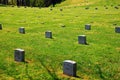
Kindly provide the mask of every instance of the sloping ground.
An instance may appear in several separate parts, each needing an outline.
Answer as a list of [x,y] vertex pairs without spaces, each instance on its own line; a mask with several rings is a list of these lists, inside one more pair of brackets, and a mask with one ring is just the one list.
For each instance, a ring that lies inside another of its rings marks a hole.
[[[68,7],[59,8],[61,7],[47,8],[34,8],[26,7],[28,8],[20,7],[21,8],[13,7],[0,7],[0,22],[3,26],[3,30],[0,30],[0,80],[120,80],[120,34],[114,32],[115,26],[120,26],[120,5],[117,10],[113,7],[119,5],[120,1],[116,0],[112,1],[113,0],[101,0],[97,1],[93,0],[90,0],[91,4],[89,9],[85,9],[87,6],[79,7],[72,7],[76,5],[78,0],[76,0],[70,3],[71,0],[67,0],[62,3],[57,5],[58,7],[64,3],[64,6],[72,6]],[[77,62],[77,77],[73,77],[69,76],[63,74],[62,67],[62,62],[69,59]],[[13,53],[15,48],[21,48],[25,50],[25,63],[15,62]],[[88,45],[83,45],[79,44],[77,39],[78,35],[87,35],[87,41]],[[44,32],[48,30],[53,31],[53,39],[48,39],[44,37]],[[18,31],[19,27],[25,27],[26,31],[26,34],[20,35]],[[88,31],[84,29],[85,24],[92,24],[92,29]],[[107,5],[108,9],[103,6]],[[96,7],[98,8],[96,11]],[[65,25],[65,27],[62,26]],[[84,2],[83,3],[85,6]]]
[[93,5],[91,6],[96,5],[111,5],[120,4],[120,0],[66,0],[60,4],[56,5],[59,6],[80,6]]

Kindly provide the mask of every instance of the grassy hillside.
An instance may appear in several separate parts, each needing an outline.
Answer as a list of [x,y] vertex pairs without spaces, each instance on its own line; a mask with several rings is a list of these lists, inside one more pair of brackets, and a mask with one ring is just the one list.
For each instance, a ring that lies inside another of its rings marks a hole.
[[81,6],[94,4],[100,1],[101,0],[65,0],[65,1],[58,5],[56,6]]
[[[119,3],[115,3],[112,7],[110,3],[107,6],[108,9],[102,5],[96,6],[94,5],[100,4],[100,3],[92,4],[91,5],[89,9],[85,9],[86,7],[84,6],[80,7],[82,6],[58,7],[52,8],[52,10],[49,8],[26,8],[20,7],[22,8],[12,7],[0,7],[0,22],[3,26],[3,30],[0,30],[0,80],[84,80],[119,80],[120,78],[120,35],[119,33],[115,33],[114,30],[115,26],[120,26],[120,11],[119,9],[115,9],[114,6],[118,6],[118,8],[120,8]],[[62,62],[65,60],[73,60],[77,62],[77,77],[72,77],[65,75],[63,75],[62,68]],[[16,49],[17,48],[21,48],[25,50],[25,63],[17,62],[14,61],[14,49]],[[86,35],[87,37],[87,41],[88,45],[82,45],[77,43],[78,35]],[[44,33],[48,30],[49,30],[53,32],[53,39],[49,39],[45,38]],[[26,31],[26,34],[21,34],[17,31],[19,27],[25,27]],[[91,24],[92,26],[92,30],[88,31],[84,29],[84,24]],[[96,0],[91,0],[91,3],[93,2]],[[67,1],[66,0],[63,4],[66,2],[66,6],[67,5]],[[60,26],[65,25],[65,28]],[[60,9],[64,9],[61,12]],[[102,4],[103,1],[101,1],[101,4]]]
[[92,6],[97,6],[101,5],[99,6],[104,5],[113,5],[120,4],[120,0],[66,0],[60,4],[56,5],[59,6],[87,6],[85,5],[89,6],[87,5]]

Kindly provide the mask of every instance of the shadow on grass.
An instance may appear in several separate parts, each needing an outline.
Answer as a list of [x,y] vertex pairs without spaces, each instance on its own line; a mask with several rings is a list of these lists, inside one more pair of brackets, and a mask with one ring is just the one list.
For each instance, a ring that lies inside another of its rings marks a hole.
[[[43,67],[45,68],[48,73],[53,79],[54,80],[60,80],[57,75],[56,76],[55,70],[52,66],[51,67],[50,65],[51,69],[48,69],[48,68],[43,62],[40,58],[39,60],[40,62]],[[51,72],[51,70],[52,70],[52,71]]]
[[106,80],[104,76],[100,66],[98,65],[94,66],[98,69],[98,73],[101,79],[102,78],[104,80]]
[[28,68],[28,62],[25,61],[24,64],[25,62],[25,72],[26,76],[30,79],[28,80],[33,80],[33,78],[29,75]]

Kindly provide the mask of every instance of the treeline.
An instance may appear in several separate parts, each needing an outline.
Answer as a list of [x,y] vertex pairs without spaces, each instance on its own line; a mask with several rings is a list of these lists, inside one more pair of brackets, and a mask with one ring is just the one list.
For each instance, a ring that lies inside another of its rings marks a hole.
[[22,6],[35,7],[47,7],[51,5],[55,6],[55,4],[59,3],[65,0],[0,0],[0,4],[9,5],[13,5]]

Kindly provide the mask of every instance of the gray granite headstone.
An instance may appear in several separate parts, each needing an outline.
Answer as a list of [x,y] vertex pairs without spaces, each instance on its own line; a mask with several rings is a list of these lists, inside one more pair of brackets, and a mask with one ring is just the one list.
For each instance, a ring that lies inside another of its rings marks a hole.
[[50,8],[50,12],[51,11],[54,9]]
[[113,7],[116,9],[119,9],[119,7],[117,6]]
[[105,7],[105,9],[108,9],[108,7]]
[[24,62],[25,60],[25,51],[22,49],[15,49],[14,52],[14,60],[20,62]]
[[86,30],[91,30],[91,25],[90,24],[86,24],[85,27]]
[[2,24],[0,24],[0,30],[2,30]]
[[63,24],[59,25],[62,27],[65,27],[65,25]]
[[63,11],[62,7],[60,10],[61,11]]
[[120,33],[120,27],[115,27],[115,31],[116,33]]
[[19,29],[19,33],[24,34],[25,34],[25,28],[24,27],[20,27]]
[[87,44],[86,41],[86,36],[84,35],[79,35],[78,38],[78,43],[81,44]]
[[63,61],[63,74],[65,74],[71,76],[76,77],[77,67],[77,65],[75,61],[68,60],[64,60],[66,61]]
[[95,10],[98,10],[98,8],[95,8]]
[[50,31],[46,31],[45,33],[45,37],[48,38],[52,38],[52,32]]
[[86,10],[90,8],[88,7],[85,8]]

